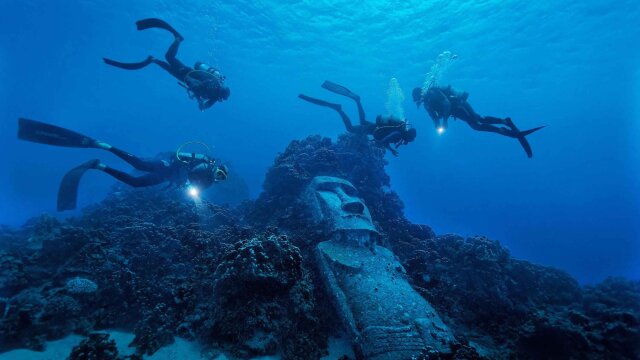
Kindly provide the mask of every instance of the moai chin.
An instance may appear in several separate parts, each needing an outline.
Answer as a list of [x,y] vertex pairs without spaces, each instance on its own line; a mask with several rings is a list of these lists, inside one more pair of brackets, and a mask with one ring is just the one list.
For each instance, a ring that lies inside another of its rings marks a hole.
[[369,247],[371,236],[377,233],[368,209],[350,182],[339,178],[323,176],[317,176],[308,185],[302,199],[308,205],[313,221],[318,226],[322,226],[326,229],[329,240],[319,243],[316,248],[317,259],[324,282],[340,317],[351,338],[357,353],[367,359],[383,360],[410,359],[430,352],[451,353],[451,345],[455,343],[453,335],[430,304],[411,287],[406,278],[403,268],[389,249],[377,246],[374,254]]

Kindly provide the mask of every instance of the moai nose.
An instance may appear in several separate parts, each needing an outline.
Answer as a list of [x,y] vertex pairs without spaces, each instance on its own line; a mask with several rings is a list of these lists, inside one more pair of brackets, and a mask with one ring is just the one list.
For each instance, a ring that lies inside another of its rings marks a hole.
[[343,204],[342,208],[347,212],[355,214],[363,214],[364,210],[364,204],[361,203],[363,202],[357,201],[350,201]]

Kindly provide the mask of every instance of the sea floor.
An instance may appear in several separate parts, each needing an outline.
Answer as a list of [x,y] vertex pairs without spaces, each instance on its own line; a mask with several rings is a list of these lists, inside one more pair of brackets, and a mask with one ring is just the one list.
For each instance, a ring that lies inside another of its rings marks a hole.
[[[46,350],[42,352],[24,349],[18,349],[0,354],[0,360],[59,360],[66,359],[69,355],[73,347],[77,345],[83,340],[83,336],[77,335],[70,335],[62,339],[48,342],[47,341]],[[174,343],[162,348],[152,355],[144,358],[150,360],[192,360],[203,359],[211,360],[211,358],[206,358],[201,351],[201,347],[197,342],[189,341],[176,337]],[[343,355],[354,357],[353,351],[348,340],[343,338],[332,338],[329,339],[328,355],[322,358],[322,360],[336,359]],[[115,341],[120,355],[131,355],[136,349],[127,346],[134,338],[134,334],[111,329],[110,331],[102,331],[110,334],[110,338]],[[250,359],[252,360],[280,360],[281,356],[263,356]],[[212,359],[215,360],[229,360],[230,358],[223,353]]]

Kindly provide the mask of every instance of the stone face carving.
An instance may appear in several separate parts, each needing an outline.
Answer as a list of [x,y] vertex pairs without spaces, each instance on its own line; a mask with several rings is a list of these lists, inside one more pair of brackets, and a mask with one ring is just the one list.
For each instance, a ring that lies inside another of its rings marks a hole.
[[369,242],[370,235],[376,233],[369,211],[351,183],[343,179],[321,176],[313,179],[302,198],[308,204],[314,220],[319,225],[327,226],[329,240],[319,243],[316,248],[317,259],[324,282],[345,327],[349,333],[357,352],[366,359],[384,360],[407,359],[425,354],[430,351],[448,354],[455,340],[451,332],[428,302],[412,289],[405,276],[404,270],[391,251],[383,247],[377,247],[375,252],[361,245]]
[[308,186],[304,195],[305,201],[309,206],[313,220],[318,224],[323,223],[327,225],[330,233],[341,231],[356,231],[364,233],[376,232],[368,209],[362,200],[358,197],[358,193],[355,187],[349,182],[339,178],[324,176],[316,176]]

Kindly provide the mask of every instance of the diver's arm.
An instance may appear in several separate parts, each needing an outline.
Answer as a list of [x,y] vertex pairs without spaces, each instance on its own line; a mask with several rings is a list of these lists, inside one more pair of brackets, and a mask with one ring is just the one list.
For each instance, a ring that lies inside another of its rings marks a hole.
[[427,109],[427,111],[429,115],[434,123],[435,128],[439,128],[440,126],[440,119],[437,113],[431,109]]
[[385,143],[385,145],[386,149],[390,151],[394,156],[397,156],[398,155],[398,151],[397,150],[392,148],[390,145],[390,143]]
[[444,120],[444,124],[445,128],[447,124],[446,122],[451,115],[451,111],[452,105],[447,96],[441,91],[440,90],[441,97],[442,95],[442,100],[441,104],[442,106],[442,110],[440,114],[441,118]]
[[215,104],[216,100],[208,99],[204,101],[200,109],[203,111],[211,107]]
[[381,141],[385,146],[394,156],[398,156],[398,151],[392,148],[391,145],[392,143],[396,145],[396,149],[402,142],[402,137],[400,132],[398,131],[394,131],[381,140]]
[[208,99],[204,99],[200,97],[197,97],[199,107],[200,111],[203,111],[213,106],[216,102],[216,100]]
[[200,111],[204,111],[204,106],[203,108],[204,103],[203,99],[198,96],[195,97],[198,103],[198,106]]

